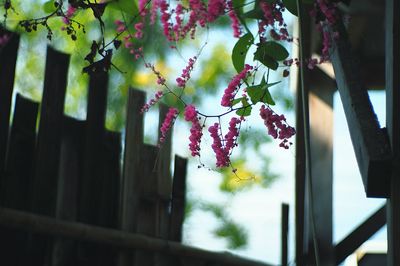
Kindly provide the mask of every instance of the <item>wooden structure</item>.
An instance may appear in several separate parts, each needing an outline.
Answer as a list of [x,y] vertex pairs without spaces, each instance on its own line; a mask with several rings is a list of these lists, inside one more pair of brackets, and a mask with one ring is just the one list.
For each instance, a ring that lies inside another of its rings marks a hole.
[[[339,32],[339,38],[332,38],[332,46],[330,50],[332,64],[325,64],[312,71],[303,68],[301,89],[297,94],[297,126],[298,132],[296,146],[296,265],[337,265],[388,222],[388,266],[400,265],[400,200],[399,151],[399,81],[399,44],[400,29],[399,20],[400,2],[395,0],[377,1],[352,0],[348,5],[340,4],[339,8],[343,14],[351,16],[350,23],[345,25],[340,21],[335,29],[327,28],[323,30]],[[345,113],[358,165],[367,197],[388,198],[388,203],[377,211],[340,242],[335,245],[332,240],[332,153],[333,93],[337,87]],[[307,5],[298,0],[300,11],[301,54],[306,59],[318,52],[319,42],[312,30],[313,26],[307,15]],[[375,114],[368,96],[367,89],[386,89],[387,101],[387,129],[381,128]]]
[[[143,143],[143,118],[139,111],[146,100],[143,92],[130,89],[127,108],[126,131],[123,150],[121,143],[121,133],[107,131],[105,127],[108,75],[102,72],[90,75],[87,115],[87,120],[81,121],[65,116],[63,112],[67,83],[69,56],[48,47],[42,103],[36,103],[20,95],[16,95],[14,111],[10,120],[15,69],[19,38],[17,34],[11,34],[11,39],[5,46],[0,48],[0,265],[64,266],[68,265],[147,266],[160,265],[250,265],[269,266],[263,263],[249,260],[228,254],[210,252],[182,245],[182,227],[185,205],[186,159],[175,156],[173,179],[170,172],[171,156],[171,137],[160,148]],[[164,117],[167,111],[165,107],[160,107],[160,118]]]

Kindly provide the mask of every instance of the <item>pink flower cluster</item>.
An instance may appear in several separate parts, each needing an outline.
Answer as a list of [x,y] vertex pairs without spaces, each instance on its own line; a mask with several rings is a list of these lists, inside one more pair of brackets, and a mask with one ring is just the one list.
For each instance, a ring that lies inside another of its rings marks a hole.
[[159,140],[160,143],[163,143],[165,140],[167,132],[169,131],[173,124],[179,112],[178,109],[171,107],[168,112],[164,120],[160,129],[161,133],[161,136]]
[[70,24],[70,18],[75,14],[76,10],[76,8],[70,5],[69,5],[66,13],[64,17],[62,17],[62,22],[63,20],[64,24]]
[[228,87],[224,90],[224,94],[221,101],[221,105],[225,107],[230,107],[239,87],[240,87],[241,83],[242,80],[246,78],[247,74],[253,69],[253,67],[247,64],[246,64],[243,70],[234,77],[228,85]]
[[241,122],[239,118],[234,117],[230,119],[229,125],[228,132],[225,136],[225,150],[229,153],[237,144],[237,139],[239,135],[239,126]]
[[292,39],[289,35],[287,28],[287,26],[284,22],[282,13],[285,9],[282,2],[278,1],[273,3],[264,2],[260,2],[260,7],[263,13],[264,19],[259,21],[259,32],[261,37],[265,39],[266,29],[268,27],[270,27],[269,33],[272,38],[276,40],[292,41]]
[[176,80],[178,87],[184,88],[186,86],[186,82],[190,79],[190,74],[193,69],[194,63],[196,62],[197,58],[195,55],[194,57],[189,59],[188,65],[182,71],[182,72],[181,76],[176,79]]
[[327,1],[323,0],[318,0],[316,1],[319,7],[319,8],[327,20],[330,25],[332,25],[336,23],[337,17],[336,5],[333,3],[328,3]]
[[[208,130],[213,140],[212,148],[216,156],[216,167],[224,167],[229,166],[230,162],[230,158],[229,158],[233,148],[237,145],[237,140],[239,133],[239,128],[241,120],[235,117],[232,117],[229,123],[228,133],[225,136],[224,140],[221,139],[220,133],[220,126],[218,123],[214,123]],[[222,143],[225,142],[225,145]]]
[[239,20],[233,9],[232,0],[210,0],[207,5],[201,0],[189,0],[189,7],[185,9],[180,2],[173,8],[171,8],[169,2],[165,0],[154,0],[152,2],[150,20],[152,24],[154,24],[157,10],[159,10],[161,14],[161,23],[163,26],[163,32],[169,41],[178,41],[185,38],[189,33],[191,38],[194,38],[195,31],[197,26],[204,27],[209,23],[214,21],[226,11],[231,19],[235,37],[239,37],[241,32]]
[[147,112],[150,108],[150,107],[154,105],[160,100],[163,95],[163,92],[161,91],[157,91],[154,97],[155,98],[153,98],[147,103],[142,107],[140,112],[142,113]]
[[295,129],[287,124],[285,116],[276,114],[269,106],[262,105],[260,111],[260,115],[264,122],[264,123],[268,130],[268,134],[275,139],[279,138],[278,139],[282,140],[279,146],[288,149],[292,143],[287,140],[290,138],[296,133]]
[[231,22],[231,26],[233,30],[233,34],[235,38],[239,38],[241,34],[241,29],[239,19],[237,15],[234,10],[232,0],[227,0],[227,6],[229,11],[228,15],[230,18]]
[[185,109],[184,116],[184,117],[186,121],[190,121],[192,124],[190,131],[190,133],[191,133],[189,138],[190,142],[189,147],[192,156],[200,156],[200,147],[201,139],[203,134],[202,131],[202,127],[200,124],[199,117],[198,119],[196,108],[192,105],[187,105]]
[[219,123],[215,123],[211,126],[210,126],[208,130],[213,140],[212,148],[216,156],[216,166],[219,167],[224,167],[228,166],[230,162],[229,157],[224,148],[222,144],[222,141],[219,133],[220,127]]

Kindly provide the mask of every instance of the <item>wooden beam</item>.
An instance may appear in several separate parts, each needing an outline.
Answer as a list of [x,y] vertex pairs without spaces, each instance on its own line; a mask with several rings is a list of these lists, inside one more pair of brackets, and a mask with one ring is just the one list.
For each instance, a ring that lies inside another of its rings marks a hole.
[[[347,121],[353,146],[366,193],[368,197],[387,197],[389,188],[388,183],[390,174],[391,154],[389,143],[386,135],[380,127],[379,123],[368,95],[367,89],[362,81],[360,71],[361,66],[357,62],[352,51],[344,25],[338,21],[337,26],[334,30],[338,32],[339,37],[332,40],[332,46],[330,50],[331,58],[335,72],[336,80]],[[331,33],[333,37],[333,29],[329,29]]]
[[19,44],[19,35],[6,31],[0,27],[0,34],[6,34],[11,37],[6,45],[0,48],[0,184],[3,177],[6,158],[8,137],[9,131],[10,114],[13,90],[15,72],[15,68],[17,59],[17,55]]
[[386,205],[384,205],[373,214],[347,236],[340,242],[335,246],[335,257],[336,265],[338,265],[344,261],[348,256],[355,252],[357,248],[370,238],[380,229],[386,224]]
[[390,184],[390,191],[389,198],[387,202],[388,208],[387,214],[388,230],[388,266],[400,265],[400,178],[400,135],[400,123],[399,119],[400,109],[400,79],[399,75],[400,67],[400,56],[399,52],[400,44],[400,4],[398,0],[386,0],[386,7],[385,24],[386,32],[386,108],[386,123],[393,156],[391,177],[388,183]]
[[53,236],[63,237],[115,247],[122,249],[138,249],[184,257],[193,258],[221,263],[223,265],[252,266],[269,266],[270,264],[244,258],[225,252],[221,253],[208,251],[183,245],[179,243],[146,236],[139,234],[127,233],[127,232],[79,223],[59,220],[52,218],[6,208],[0,208],[0,225],[13,228]]
[[281,206],[281,265],[283,266],[287,266],[288,264],[288,241],[289,221],[289,205],[284,203]]

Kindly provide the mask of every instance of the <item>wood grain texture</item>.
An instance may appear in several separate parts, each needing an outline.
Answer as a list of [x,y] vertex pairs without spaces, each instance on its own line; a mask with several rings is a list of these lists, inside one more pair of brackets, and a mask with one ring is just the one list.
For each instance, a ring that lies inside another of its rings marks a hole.
[[[387,197],[389,189],[389,180],[391,169],[391,159],[392,155],[387,137],[381,128],[368,95],[367,89],[361,79],[360,70],[361,67],[355,59],[343,24],[339,22],[335,29],[339,34],[339,38],[334,38],[330,52],[339,92],[345,113],[356,158],[363,181],[366,194],[370,197]],[[334,30],[330,29],[332,36]]]

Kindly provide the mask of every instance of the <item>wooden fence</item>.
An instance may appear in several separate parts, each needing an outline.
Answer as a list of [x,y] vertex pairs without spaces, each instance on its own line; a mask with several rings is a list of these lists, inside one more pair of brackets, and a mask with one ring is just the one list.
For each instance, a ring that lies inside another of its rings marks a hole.
[[[175,155],[173,179],[170,172],[171,154],[171,137],[167,140],[161,149],[143,143],[143,118],[139,111],[146,99],[143,92],[130,89],[127,107],[126,130],[123,153],[121,145],[121,133],[105,130],[105,121],[108,77],[107,73],[90,74],[87,113],[87,120],[81,121],[64,115],[64,102],[66,93],[69,56],[48,48],[47,53],[42,103],[36,103],[20,95],[16,95],[14,111],[10,120],[15,69],[19,39],[18,35],[12,33],[12,39],[0,50],[0,265],[76,265],[117,266],[134,265],[139,266],[168,265],[267,265],[229,255],[202,251],[174,243],[181,241],[185,201],[186,160]],[[160,107],[160,117],[164,117],[167,111],[165,107]],[[138,238],[145,242],[124,241]],[[157,248],[161,244],[167,247],[167,251]]]

